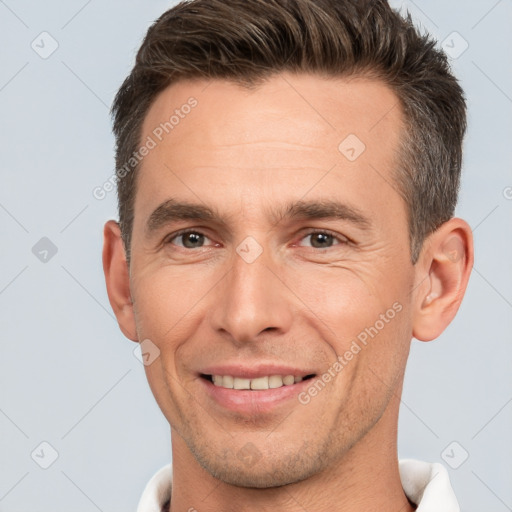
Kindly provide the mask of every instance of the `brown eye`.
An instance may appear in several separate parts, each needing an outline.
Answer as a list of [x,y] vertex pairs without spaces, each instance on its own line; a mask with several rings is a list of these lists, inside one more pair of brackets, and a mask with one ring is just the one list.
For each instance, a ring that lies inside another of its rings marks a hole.
[[322,233],[313,233],[309,235],[312,247],[319,248],[327,248],[332,246],[334,241],[334,237],[327,233]]
[[[205,240],[209,240],[206,236],[201,233],[193,231],[187,231],[176,234],[175,236],[168,240],[168,242],[188,249],[201,248],[204,244]],[[176,240],[181,240],[181,243],[177,243]]]
[[348,243],[348,239],[347,239],[341,235],[334,234],[327,231],[320,231],[316,230],[318,231],[313,231],[307,234],[303,237],[302,241],[307,240],[310,242],[307,244],[301,242],[300,245],[320,249],[326,249],[334,246],[343,244]]

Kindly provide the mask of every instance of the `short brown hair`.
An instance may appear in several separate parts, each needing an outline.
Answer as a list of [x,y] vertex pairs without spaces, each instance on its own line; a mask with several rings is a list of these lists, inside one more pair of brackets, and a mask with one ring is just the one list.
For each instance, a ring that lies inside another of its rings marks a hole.
[[229,80],[246,87],[255,87],[274,74],[286,71],[336,77],[370,75],[388,85],[399,98],[405,125],[401,138],[400,163],[395,175],[398,191],[406,202],[409,214],[409,230],[412,263],[416,262],[425,237],[453,216],[457,200],[462,160],[462,144],[466,126],[466,105],[462,89],[451,72],[446,56],[428,34],[420,34],[413,24],[410,15],[403,17],[382,0],[192,0],[180,3],[163,14],[149,29],[137,54],[135,65],[117,93],[112,108],[116,141],[116,159],[119,218],[125,250],[129,261],[138,164],[129,172],[118,173],[140,146],[142,124],[151,105],[162,90],[179,80],[200,78]]

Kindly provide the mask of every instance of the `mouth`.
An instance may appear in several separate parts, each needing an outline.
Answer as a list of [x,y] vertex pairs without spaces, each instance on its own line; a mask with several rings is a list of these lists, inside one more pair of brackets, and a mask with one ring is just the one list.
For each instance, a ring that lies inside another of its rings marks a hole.
[[200,374],[201,378],[208,381],[217,387],[233,390],[241,390],[262,391],[276,389],[287,386],[291,386],[313,378],[317,374],[297,375],[269,375],[252,378],[237,377],[230,375],[218,375]]
[[271,417],[267,415],[286,413],[284,410],[299,404],[299,394],[312,385],[310,380],[320,374],[315,369],[263,361],[242,363],[238,362],[227,362],[202,368],[196,374],[203,393],[207,398],[214,409],[223,414],[227,412],[241,414],[248,417],[258,418]]
[[310,380],[317,374],[295,375],[280,375],[276,374],[251,378],[212,374],[200,374],[200,379],[205,393],[216,407],[220,407],[223,412],[242,414],[247,417],[261,418],[280,411],[282,407],[292,407],[299,404],[298,396],[310,385]]

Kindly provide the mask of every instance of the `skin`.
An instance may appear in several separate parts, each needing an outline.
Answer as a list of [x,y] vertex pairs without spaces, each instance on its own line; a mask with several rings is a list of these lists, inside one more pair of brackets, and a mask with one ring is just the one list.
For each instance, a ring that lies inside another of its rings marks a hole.
[[[145,370],[152,392],[171,426],[173,470],[172,512],[194,508],[200,512],[280,510],[284,512],[309,510],[394,511],[415,510],[402,491],[397,464],[397,420],[404,373],[412,336],[425,342],[439,336],[456,314],[468,282],[473,260],[472,234],[467,222],[453,217],[427,238],[415,266],[410,261],[407,208],[392,179],[403,116],[395,95],[385,84],[363,78],[327,79],[311,75],[278,74],[251,92],[227,81],[183,81],[170,86],[159,95],[145,119],[141,141],[193,95],[199,103],[143,160],[138,178],[132,239],[132,258],[128,269],[118,224],[111,220],[105,224],[103,261],[109,298],[123,333],[133,341],[151,340],[161,353]],[[268,412],[240,414],[222,408],[207,395],[197,371],[207,365],[229,362],[274,362],[312,369],[320,377],[367,327],[373,326],[394,303],[402,307],[306,406],[293,398]],[[295,200],[336,200],[359,210],[369,222],[364,228],[346,219],[279,219],[270,213]],[[150,234],[145,227],[151,212],[169,198],[211,206],[223,219],[170,221]],[[351,162],[337,148],[348,134],[355,134],[367,148]],[[235,251],[248,235],[255,239],[264,252],[250,264]],[[196,246],[172,235],[185,227],[205,235]],[[309,231],[332,232],[319,248]],[[255,455],[251,464],[239,456],[248,445]]]

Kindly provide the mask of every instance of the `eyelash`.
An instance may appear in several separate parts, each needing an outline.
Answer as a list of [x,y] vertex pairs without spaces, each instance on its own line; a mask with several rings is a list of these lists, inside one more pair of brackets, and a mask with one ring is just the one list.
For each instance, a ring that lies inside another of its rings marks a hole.
[[[301,240],[315,234],[323,234],[331,236],[339,243],[334,246],[341,245],[347,245],[350,241],[348,238],[338,234],[329,230],[321,229],[312,229],[302,235]],[[173,234],[168,237],[164,242],[164,244],[171,244],[172,241],[181,236],[192,233],[204,236],[205,238],[209,238],[206,234],[199,230],[189,229],[184,229]],[[184,249],[193,250],[185,247],[183,247]],[[320,249],[318,248],[310,247],[313,249]],[[328,247],[328,249],[332,247]]]
[[[324,234],[330,236],[339,243],[334,245],[346,245],[349,243],[349,239],[347,237],[338,234],[329,230],[321,229],[311,229],[311,230],[303,234],[301,240],[309,236],[316,234]],[[310,247],[316,249],[318,248]]]

